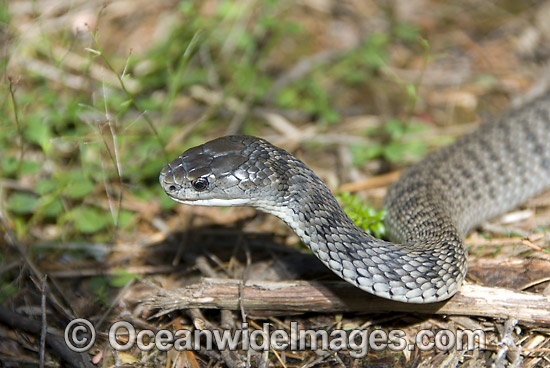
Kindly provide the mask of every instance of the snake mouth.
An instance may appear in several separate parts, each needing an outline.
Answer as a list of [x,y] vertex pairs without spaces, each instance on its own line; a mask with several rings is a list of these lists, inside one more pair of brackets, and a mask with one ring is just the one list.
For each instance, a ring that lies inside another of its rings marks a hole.
[[230,199],[214,198],[185,198],[183,199],[174,194],[171,194],[167,192],[168,196],[172,199],[178,202],[183,204],[205,206],[226,207],[241,206],[245,206],[249,205],[249,201],[247,199],[237,198]]
[[178,196],[178,191],[176,190],[175,189],[173,194],[169,189],[170,187],[169,185],[168,188],[163,185],[163,188],[166,194],[173,200],[180,203],[185,204],[196,205],[200,205],[200,202],[204,200],[200,198],[182,198]]

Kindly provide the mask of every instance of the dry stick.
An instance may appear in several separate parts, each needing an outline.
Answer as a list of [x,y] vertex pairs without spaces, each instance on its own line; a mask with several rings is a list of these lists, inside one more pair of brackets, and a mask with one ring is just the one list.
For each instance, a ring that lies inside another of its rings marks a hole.
[[239,288],[239,304],[241,315],[242,321],[246,323],[246,318],[247,316],[245,308],[242,297],[243,298],[245,285],[248,279],[250,269],[252,261],[251,258],[250,250],[245,239],[240,235],[238,242],[244,245],[246,258],[246,265],[243,271],[241,280]]
[[[62,278],[67,278],[90,277],[99,275],[102,276],[110,276],[115,275],[119,272],[117,267],[113,266],[108,266],[105,268],[98,267],[92,268],[70,269],[64,270],[51,270],[48,272],[51,277]],[[149,274],[159,274],[178,271],[181,270],[185,270],[188,268],[181,266],[174,266],[170,264],[164,264],[166,265],[150,266],[131,266],[124,268],[128,273],[144,275]]]
[[394,311],[424,314],[441,314],[490,317],[495,318],[514,318],[527,325],[550,326],[550,297],[526,292],[468,284],[463,285],[459,293],[446,302],[433,303],[420,305],[397,302],[376,297],[363,291],[348,283],[341,281],[319,282],[295,281],[280,282],[266,281],[247,281],[241,296],[239,292],[241,280],[204,278],[186,287],[175,290],[156,289],[156,295],[145,301],[149,306],[161,309],[159,316],[176,309],[199,308],[228,309],[239,310],[242,304],[248,311],[323,312],[361,312],[376,313]]
[[40,337],[40,344],[39,367],[44,368],[45,351],[45,347],[47,334],[47,330],[46,307],[46,297],[47,279],[47,275],[44,275],[41,285],[41,305],[42,321],[42,325]]
[[[188,246],[190,233],[187,230],[181,237],[179,244],[177,248],[176,253],[172,261],[172,266],[178,266],[180,263],[183,255],[184,249]],[[186,214],[183,221],[185,222],[184,227],[186,229],[191,229],[193,221],[195,217],[194,213],[192,212]]]
[[519,290],[523,290],[522,291],[530,288],[541,284],[546,282],[550,282],[550,277],[544,277],[536,280],[531,281],[527,283],[520,287],[519,286]]
[[[88,368],[92,367],[89,357],[86,353],[78,353],[70,350],[64,338],[48,331],[50,330],[48,327],[45,341],[48,346],[54,353],[57,357],[74,367],[84,367]],[[13,329],[26,332],[35,335],[40,335],[42,327],[40,322],[32,320],[21,315],[13,312],[1,306],[0,307],[0,323],[1,323]]]
[[[209,330],[211,331],[217,329],[208,319],[206,319],[200,310],[195,308],[188,309],[188,314],[192,319],[194,327],[198,330]],[[221,356],[228,367],[233,368],[244,368],[245,364],[235,352],[229,349],[225,349],[220,351]]]
[[18,162],[17,170],[19,173],[23,159],[25,149],[24,144],[25,143],[23,131],[19,118],[19,111],[16,97],[15,96],[15,92],[16,90],[15,85],[18,81],[14,81],[12,77],[8,76],[10,96],[11,96],[13,110],[14,112],[14,120],[16,124],[18,133],[20,140],[20,148]]
[[[22,244],[20,243],[11,229],[9,222],[4,212],[0,209],[0,225],[4,228],[6,241],[14,248],[18,251],[30,271],[31,275],[41,282],[44,276],[34,263],[28,256]],[[69,319],[74,319],[74,314],[72,310],[67,309],[56,295],[48,289],[48,296],[54,307],[66,317]],[[57,284],[53,279],[50,279],[51,284],[58,293],[62,296],[61,290]]]
[[[29,358],[18,357],[0,354],[0,363],[17,363],[17,364],[13,366],[26,366],[28,365],[33,366],[37,366],[39,363],[39,361],[35,359]],[[46,363],[45,365],[46,367],[59,368],[59,364],[54,363],[56,362],[52,362],[50,363]]]
[[369,189],[387,186],[397,180],[400,176],[402,172],[400,171],[394,171],[389,173],[380,175],[373,177],[368,178],[364,180],[343,184],[339,189],[339,191],[349,192],[351,193]]
[[[231,351],[221,351],[221,355],[228,366],[234,368],[242,367],[244,365],[240,358]],[[235,325],[233,320],[233,316],[231,311],[224,309],[220,310],[221,318],[221,327],[226,330],[231,330]],[[197,319],[204,321],[205,326],[209,331],[215,328],[210,322],[205,319],[200,310],[196,309],[191,309],[187,312],[193,320],[193,324],[196,328],[197,326],[195,322]],[[205,258],[201,256],[197,260],[197,265],[199,269],[209,276],[215,276],[216,272],[212,269]]]

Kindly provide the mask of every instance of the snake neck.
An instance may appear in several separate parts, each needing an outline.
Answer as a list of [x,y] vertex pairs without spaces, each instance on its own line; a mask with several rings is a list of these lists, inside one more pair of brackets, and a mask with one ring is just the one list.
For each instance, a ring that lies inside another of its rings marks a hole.
[[[366,233],[355,224],[344,211],[323,181],[299,161],[285,162],[283,182],[288,183],[288,190],[275,201],[262,201],[256,204],[256,208],[277,216],[287,223],[320,260],[340,277],[362,289],[378,296],[404,302],[428,303],[445,299],[456,292],[466,273],[466,259],[459,231],[449,223],[447,214],[443,212],[439,213],[439,222],[431,224],[423,224],[407,233],[396,234],[395,238],[406,240],[402,245],[378,239]],[[439,227],[438,231],[427,231],[433,228]],[[439,253],[439,257],[433,257],[434,252]],[[415,200],[411,199],[411,206]]]

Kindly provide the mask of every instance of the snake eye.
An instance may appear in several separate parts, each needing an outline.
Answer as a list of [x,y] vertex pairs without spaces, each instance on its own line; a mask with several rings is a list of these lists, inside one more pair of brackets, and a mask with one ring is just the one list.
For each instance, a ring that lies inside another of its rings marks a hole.
[[205,178],[200,178],[193,180],[191,183],[194,188],[198,191],[202,191],[206,189],[207,188],[209,184],[207,179]]

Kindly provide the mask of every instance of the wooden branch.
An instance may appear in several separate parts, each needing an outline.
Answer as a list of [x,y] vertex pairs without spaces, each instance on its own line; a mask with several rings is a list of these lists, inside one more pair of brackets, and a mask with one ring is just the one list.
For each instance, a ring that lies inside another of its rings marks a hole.
[[[71,367],[86,368],[91,368],[96,367],[91,364],[90,357],[86,352],[78,353],[71,350],[62,336],[57,335],[50,332],[46,332],[46,337],[45,342],[54,356],[69,364]],[[17,331],[24,331],[35,336],[38,340],[40,337],[42,326],[40,321],[35,321],[13,312],[4,307],[0,306],[0,323],[9,327]]]
[[[468,284],[463,285],[459,293],[446,302],[426,304],[411,304],[396,302],[373,296],[343,281],[320,282],[294,281],[277,282],[269,281],[247,281],[243,290],[242,303],[246,311],[325,312],[356,312],[377,313],[394,311],[424,314],[441,314],[492,317],[505,319],[514,318],[528,325],[550,326],[550,297],[500,288],[494,288]],[[161,309],[161,315],[177,309],[198,308],[223,309],[239,310],[239,288],[240,280],[203,278],[183,288],[174,290],[156,289],[156,295],[147,297],[146,303],[151,307]]]

